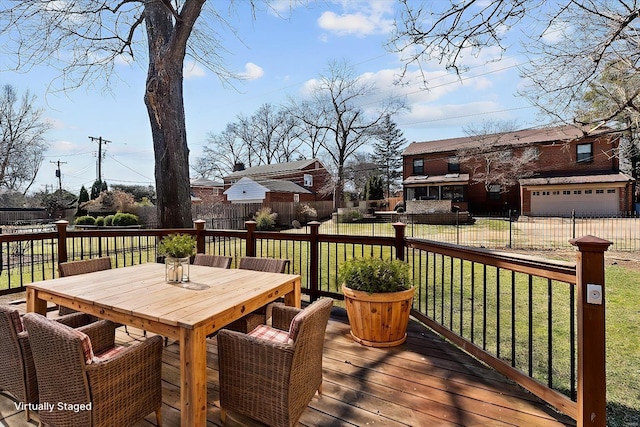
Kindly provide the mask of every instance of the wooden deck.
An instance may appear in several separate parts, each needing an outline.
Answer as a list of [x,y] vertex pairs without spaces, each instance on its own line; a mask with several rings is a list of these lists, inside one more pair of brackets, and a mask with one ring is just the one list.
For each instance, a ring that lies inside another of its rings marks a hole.
[[[320,399],[314,398],[300,419],[299,426],[425,426],[446,425],[475,426],[481,425],[552,426],[575,425],[575,421],[550,409],[545,403],[442,339],[416,321],[411,320],[408,341],[401,346],[389,349],[377,349],[364,347],[351,340],[345,312],[340,308],[334,308],[327,330],[324,357],[324,374],[323,395]],[[180,426],[179,397],[179,347],[171,341],[165,349],[163,359],[163,426]],[[219,426],[217,354],[215,337],[210,342],[208,356],[209,405],[208,426]],[[37,421],[26,422],[24,413],[17,411],[12,399],[0,393],[0,426],[35,426]],[[229,414],[227,426],[258,426],[262,425],[234,414]],[[118,331],[118,340],[125,343],[137,339],[144,339],[139,332],[130,328],[131,336],[125,334],[121,327]],[[138,423],[136,427],[154,426],[155,418],[151,413],[145,420]]]

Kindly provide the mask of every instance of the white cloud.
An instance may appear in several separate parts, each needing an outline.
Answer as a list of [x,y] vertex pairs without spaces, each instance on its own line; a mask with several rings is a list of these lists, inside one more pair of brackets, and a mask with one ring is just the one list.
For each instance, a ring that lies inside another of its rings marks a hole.
[[245,64],[245,72],[240,74],[242,78],[248,80],[256,80],[260,78],[264,75],[264,71],[262,67],[250,62]]
[[389,1],[374,0],[372,1],[346,1],[342,3],[343,13],[339,14],[332,11],[326,11],[321,14],[317,21],[319,27],[329,32],[340,36],[351,35],[355,35],[359,37],[375,34],[387,34],[393,29],[393,3]]
[[66,153],[72,153],[78,151],[82,148],[78,144],[65,140],[58,140],[53,142],[50,146],[50,150],[57,152]]
[[206,76],[206,70],[198,65],[195,61],[185,61],[183,69],[184,77],[186,79],[197,78]]

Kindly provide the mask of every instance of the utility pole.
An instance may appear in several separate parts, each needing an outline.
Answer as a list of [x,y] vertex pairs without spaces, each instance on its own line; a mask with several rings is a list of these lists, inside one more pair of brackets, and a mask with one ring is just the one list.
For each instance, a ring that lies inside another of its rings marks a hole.
[[102,165],[102,145],[105,144],[112,142],[107,140],[106,140],[101,137],[93,137],[89,136],[89,138],[92,142],[96,142],[97,140],[98,145],[97,176],[97,181],[102,182],[101,163]]
[[50,161],[50,163],[55,164],[57,164],[56,175],[57,179],[58,177],[59,184],[59,188],[60,192],[62,192],[61,175],[61,171],[60,166],[61,164],[65,164],[68,162],[61,162],[60,160],[56,161],[58,162]]

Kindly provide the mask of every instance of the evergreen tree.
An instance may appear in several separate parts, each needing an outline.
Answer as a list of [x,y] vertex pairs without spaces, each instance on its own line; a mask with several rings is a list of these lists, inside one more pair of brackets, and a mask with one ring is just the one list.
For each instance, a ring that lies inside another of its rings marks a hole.
[[78,208],[76,214],[77,217],[87,215],[87,213],[86,209],[81,208],[80,206],[84,203],[90,200],[88,191],[86,189],[83,184],[80,190],[78,198]]
[[93,200],[97,198],[103,191],[107,191],[108,190],[107,183],[104,181],[97,180],[92,184],[90,199]]
[[383,181],[380,175],[373,175],[368,179],[365,189],[365,196],[366,200],[382,200],[384,197]]
[[376,140],[373,144],[374,151],[372,157],[375,164],[379,167],[383,180],[383,185],[386,190],[386,197],[390,198],[391,189],[398,185],[398,181],[402,176],[402,153],[404,146],[407,142],[403,135],[402,131],[398,129],[396,123],[392,121],[391,116],[387,114],[380,125],[379,130],[376,136]]

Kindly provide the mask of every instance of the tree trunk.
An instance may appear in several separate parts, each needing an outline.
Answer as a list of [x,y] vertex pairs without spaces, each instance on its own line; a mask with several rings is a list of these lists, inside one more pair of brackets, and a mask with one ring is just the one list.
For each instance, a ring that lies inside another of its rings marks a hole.
[[148,76],[145,98],[151,126],[155,157],[155,177],[157,197],[157,216],[159,228],[188,228],[192,227],[188,150],[182,91],[182,65],[165,64],[156,64],[158,71],[155,76],[150,72]]
[[162,228],[192,228],[188,149],[186,134],[186,126],[183,96],[183,76],[184,46],[187,40],[175,36],[181,29],[174,27],[171,14],[160,2],[145,2],[145,15],[149,44],[149,66],[144,99],[148,111],[151,127],[155,158],[155,175],[157,198],[157,212],[158,226]]

